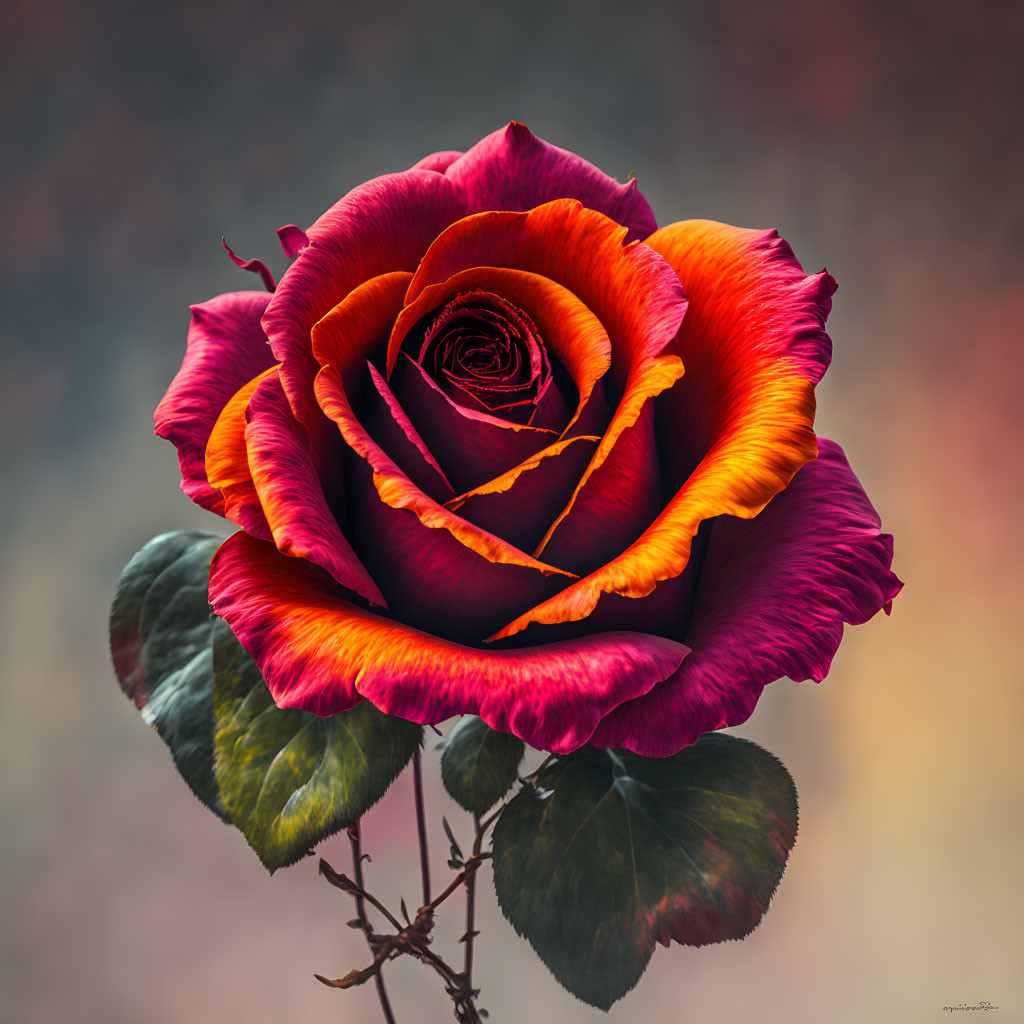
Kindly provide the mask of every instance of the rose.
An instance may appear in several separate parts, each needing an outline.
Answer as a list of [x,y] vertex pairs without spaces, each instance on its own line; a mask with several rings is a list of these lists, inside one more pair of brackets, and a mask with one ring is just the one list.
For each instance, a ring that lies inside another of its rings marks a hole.
[[746,721],[766,684],[780,677],[823,679],[847,623],[861,623],[889,604],[902,585],[890,571],[892,544],[838,446],[813,434],[814,386],[828,367],[832,344],[823,327],[836,283],[827,273],[806,276],[778,234],[689,220],[659,229],[634,180],[624,185],[514,123],[463,153],[440,153],[354,189],[304,233],[292,226],[278,232],[292,263],[273,294],[233,292],[194,307],[184,364],[156,412],[156,431],[177,445],[185,493],[243,528],[222,545],[211,565],[210,601],[257,663],[278,705],[329,715],[367,699],[385,712],[428,724],[467,712],[540,748],[564,753],[588,742],[660,757],[693,742],[699,734]]

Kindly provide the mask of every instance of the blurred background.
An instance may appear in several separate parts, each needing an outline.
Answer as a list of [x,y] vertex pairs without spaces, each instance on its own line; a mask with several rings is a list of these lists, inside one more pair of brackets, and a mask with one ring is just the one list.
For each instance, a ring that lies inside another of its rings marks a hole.
[[[801,792],[801,833],[769,915],[748,940],[700,950],[659,948],[641,985],[607,1015],[610,1022],[914,1022],[949,1018],[943,1006],[990,1001],[990,1021],[1024,1019],[1022,687],[1024,356],[1022,148],[1024,5],[1010,0],[837,3],[523,2],[507,6],[454,2],[141,3],[7,0],[0,14],[1,305],[0,712],[0,1019],[25,1024],[377,1021],[373,986],[343,994],[317,985],[313,971],[336,976],[366,959],[346,898],[317,879],[313,859],[268,877],[242,839],[192,799],[163,746],[116,689],[106,645],[106,613],[121,566],[146,539],[169,528],[219,526],[180,494],[174,449],[152,435],[151,412],[181,361],[190,303],[259,283],[230,264],[219,241],[284,269],[273,229],[290,221],[305,226],[352,186],[439,149],[464,148],[513,118],[622,179],[634,172],[662,224],[692,215],[781,230],[810,272],[826,266],[841,282],[830,324],[836,358],[819,392],[819,433],[841,441],[896,542],[896,570],[908,583],[892,614],[850,631],[825,684],[776,682],[742,730],[784,760]],[[485,883],[477,975],[492,1020],[588,1024],[602,1015],[567,996],[499,914]],[[370,884],[387,896],[416,895],[411,792],[404,777],[364,823]],[[403,962],[388,973],[399,1022],[449,1021],[450,1003],[422,966]],[[433,750],[426,761],[437,876],[445,875],[440,816],[468,835],[466,818],[438,791]],[[437,940],[453,951],[461,916],[453,910]],[[321,852],[346,867],[347,842],[336,836]]]

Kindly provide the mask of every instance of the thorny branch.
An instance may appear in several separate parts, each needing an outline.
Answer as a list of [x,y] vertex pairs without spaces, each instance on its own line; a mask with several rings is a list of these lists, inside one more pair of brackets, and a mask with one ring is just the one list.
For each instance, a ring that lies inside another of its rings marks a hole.
[[[350,971],[341,978],[331,979],[315,974],[316,979],[331,987],[347,989],[374,978],[387,1024],[394,1024],[394,1017],[383,986],[381,972],[385,963],[402,955],[411,955],[433,969],[443,981],[446,993],[453,999],[456,1020],[462,1024],[481,1024],[487,1012],[476,1007],[475,1000],[479,990],[474,990],[471,983],[473,955],[475,888],[475,875],[481,864],[493,855],[482,848],[487,830],[500,814],[503,806],[483,821],[474,815],[475,835],[472,855],[463,861],[453,841],[453,866],[459,866],[458,872],[441,892],[418,909],[412,921],[403,926],[385,905],[365,889],[362,875],[358,828],[349,831],[355,860],[354,879],[336,871],[322,858],[319,863],[319,871],[329,883],[356,899],[357,917],[349,925],[364,931],[373,959],[367,967]],[[461,940],[466,943],[464,971],[458,972],[430,948],[435,912],[463,884],[467,889],[467,929]],[[374,931],[366,915],[366,904],[377,910],[393,928],[393,932],[381,934]]]
[[[359,823],[348,830],[354,857],[354,879],[336,871],[321,857],[318,870],[329,883],[355,898],[357,917],[348,924],[364,932],[373,960],[366,968],[351,970],[341,978],[329,979],[317,973],[316,979],[330,987],[348,989],[374,978],[385,1020],[389,1024],[396,1024],[382,978],[383,964],[404,955],[410,955],[432,968],[443,981],[446,993],[453,999],[455,1016],[459,1024],[481,1024],[488,1012],[474,1004],[480,990],[472,988],[473,942],[478,932],[474,930],[476,874],[481,864],[492,857],[492,852],[482,850],[486,834],[508,804],[503,802],[482,820],[478,813],[473,816],[475,834],[471,857],[465,859],[446,819],[442,824],[451,843],[451,857],[448,863],[457,873],[439,894],[431,898],[426,848],[426,829],[422,793],[422,777],[418,754],[414,761],[414,789],[424,902],[410,921],[403,900],[401,910],[406,921],[405,925],[379,900],[366,890],[363,878]],[[430,948],[435,912],[463,884],[467,890],[466,931],[459,941],[465,943],[464,969],[459,973]],[[367,903],[377,910],[394,930],[388,933],[375,932],[366,914]],[[556,757],[550,754],[535,771],[519,780],[523,785],[534,786],[540,774]]]
[[[362,868],[363,855],[361,849],[360,825],[358,821],[347,830],[352,848],[353,862],[353,870],[356,885],[362,890],[364,886]],[[386,1024],[396,1024],[385,986],[382,973],[378,968],[374,978],[380,1004]],[[365,897],[359,894],[355,897],[357,917],[352,924],[361,928],[366,936],[372,952],[374,952],[373,943],[369,941],[372,931],[365,910]]]

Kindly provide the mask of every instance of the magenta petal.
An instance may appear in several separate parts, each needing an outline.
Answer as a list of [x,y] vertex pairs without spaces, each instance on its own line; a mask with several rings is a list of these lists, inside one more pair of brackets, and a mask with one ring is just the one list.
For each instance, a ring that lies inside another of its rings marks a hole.
[[178,450],[183,492],[203,508],[223,515],[223,498],[220,491],[210,486],[205,469],[205,450],[214,424],[229,399],[246,383],[273,365],[274,359],[259,321],[272,296],[259,292],[236,292],[222,295],[191,308],[192,316],[187,338],[187,349],[182,365],[156,410],[154,417],[156,434],[172,442]]
[[666,756],[693,742],[703,732],[741,724],[750,716],[765,685],[779,678],[823,680],[840,643],[845,623],[861,624],[886,606],[903,586],[891,571],[892,537],[880,532],[880,521],[838,444],[819,438],[819,458],[806,464],[758,516],[748,520],[724,516],[715,519],[685,641],[693,652],[674,675],[644,697],[619,706],[602,721],[591,741],[596,745],[623,746],[646,756]]
[[308,424],[315,416],[313,381],[319,368],[314,359],[310,342],[312,326],[328,313],[358,285],[378,275],[396,271],[413,271],[433,239],[446,227],[465,213],[455,187],[441,174],[418,170],[380,177],[355,188],[316,221],[307,232],[309,243],[281,279],[262,322],[277,359],[282,363],[281,378],[291,406],[301,421]]
[[259,275],[267,291],[271,293],[275,291],[276,285],[273,275],[265,263],[258,259],[244,260],[235,254],[226,241],[226,238],[222,237],[222,244],[233,263],[242,269]]
[[638,190],[635,178],[623,185],[575,154],[556,147],[533,135],[525,125],[513,122],[483,139],[447,168],[446,176],[463,190],[469,212],[496,210],[525,211],[554,199],[565,198],[578,199],[586,206],[629,228],[628,240],[643,240],[656,229],[657,224],[650,206]]
[[457,405],[430,380],[419,365],[403,355],[398,360],[390,385],[399,403],[458,493],[468,491],[516,466],[557,439],[557,432],[504,421],[492,415]]
[[424,723],[437,723],[460,713],[478,713],[492,728],[517,735],[537,748],[564,754],[586,743],[602,715],[621,702],[641,695],[673,673],[687,654],[687,648],[673,641],[639,633],[603,633],[529,649],[483,650],[446,641],[351,605],[329,575],[305,560],[284,558],[273,546],[240,533],[226,540],[212,560],[210,583],[210,602],[255,660],[279,707],[299,707],[320,715],[330,715],[355,705],[361,694],[386,713]]
[[295,420],[276,373],[259,385],[248,406],[248,423],[245,433],[249,464],[255,488],[276,544],[283,554],[309,559],[328,571],[342,586],[355,591],[375,604],[386,605],[384,597],[340,530],[337,520],[329,508],[311,455],[306,430]]
[[425,170],[444,173],[453,162],[463,156],[463,151],[440,151],[422,158],[413,165],[409,170]]
[[309,244],[309,240],[305,232],[296,225],[289,224],[278,228],[276,232],[285,255],[289,257],[298,256]]

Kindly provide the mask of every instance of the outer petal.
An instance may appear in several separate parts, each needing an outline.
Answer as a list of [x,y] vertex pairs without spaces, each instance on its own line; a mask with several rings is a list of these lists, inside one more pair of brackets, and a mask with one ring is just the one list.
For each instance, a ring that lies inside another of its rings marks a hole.
[[422,158],[413,165],[409,170],[426,170],[444,173],[453,162],[463,156],[463,151],[440,151]]
[[359,284],[384,273],[415,270],[420,258],[437,234],[463,214],[464,205],[455,186],[443,175],[429,170],[416,170],[380,177],[357,187],[331,208],[308,230],[309,246],[303,250],[282,278],[263,317],[263,326],[282,368],[282,383],[296,416],[307,425],[316,417],[312,386],[318,368],[310,347],[311,328]]
[[211,432],[206,451],[206,473],[212,486],[216,487],[222,496],[222,514],[253,535],[269,541],[272,535],[261,505],[249,466],[245,435],[249,402],[261,383],[278,372],[276,366],[268,369],[243,385],[226,403]]
[[193,307],[184,361],[154,415],[156,433],[177,446],[182,477],[181,490],[200,506],[223,515],[223,495],[206,480],[205,451],[213,426],[228,400],[243,385],[276,362],[259,322],[272,296],[263,292],[237,292],[225,294]]
[[892,537],[880,532],[880,522],[838,444],[821,439],[819,458],[803,467],[788,486],[753,520],[724,517],[715,521],[695,599],[695,612],[685,638],[693,652],[672,678],[645,696],[615,708],[602,722],[591,740],[594,744],[626,747],[646,756],[668,756],[707,731],[740,724],[749,717],[765,685],[780,677],[824,679],[842,638],[844,623],[860,624],[890,604],[903,585],[891,571]]
[[678,350],[687,368],[686,377],[659,404],[662,415],[659,451],[666,454],[674,496],[654,523],[621,555],[561,594],[511,623],[499,636],[510,636],[532,621],[549,623],[587,617],[605,592],[636,598],[651,592],[657,582],[680,574],[688,563],[691,541],[701,521],[725,514],[747,518],[755,516],[816,453],[813,388],[827,366],[832,344],[823,328],[836,282],[825,273],[805,278],[788,246],[773,232],[755,232],[706,221],[693,221],[667,226],[646,241],[664,255],[679,276],[691,302],[679,333]]
[[[832,343],[824,327],[837,283],[826,272],[807,277],[787,244],[773,231],[748,230],[708,221],[688,221],[664,227],[647,241],[670,261],[686,288],[692,302],[679,337],[680,353],[687,367],[687,378],[663,401],[658,402],[659,428],[673,490],[680,487],[714,445],[738,444],[742,438],[728,435],[728,429],[763,435],[749,440],[773,460],[771,449],[781,447],[796,471],[802,449],[811,450],[809,436],[814,399],[804,397],[824,374],[830,362]],[[805,418],[793,414],[809,404]],[[786,466],[779,466],[777,476],[785,477]]]
[[328,575],[306,561],[285,558],[272,546],[238,533],[221,546],[211,565],[210,600],[217,614],[221,615],[256,661],[278,705],[328,715],[351,707],[364,695],[385,712],[431,724],[461,713],[478,713],[491,727],[520,736],[534,747],[565,753],[585,743],[602,715],[622,701],[642,694],[675,671],[688,650],[675,642],[643,634],[609,633],[524,650],[484,651],[444,641],[350,605]]
[[525,125],[512,121],[508,126],[487,136],[445,169],[446,176],[459,186],[465,197],[469,211],[505,210],[524,211],[557,198],[575,199],[628,228],[630,239],[643,239],[656,229],[657,224],[650,206],[638,190],[635,178],[622,185],[576,154],[551,145],[533,135]]
[[277,547],[284,554],[309,559],[329,572],[342,585],[374,603],[387,606],[383,596],[343,534],[328,504],[311,456],[308,437],[304,427],[296,421],[285,396],[277,373],[272,373],[259,384],[248,404],[248,425],[245,430],[245,442],[253,483]]

